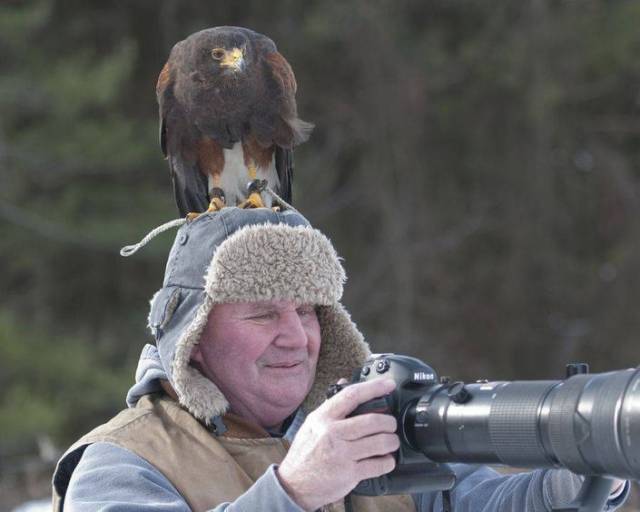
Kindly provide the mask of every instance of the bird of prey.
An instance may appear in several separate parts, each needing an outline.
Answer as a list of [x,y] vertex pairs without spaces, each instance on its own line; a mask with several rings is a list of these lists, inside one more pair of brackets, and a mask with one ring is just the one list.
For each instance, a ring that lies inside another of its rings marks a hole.
[[[263,201],[255,185],[265,180],[285,201],[290,201],[293,165],[292,148],[307,139],[314,125],[298,119],[295,97],[297,85],[291,66],[278,51],[273,41],[266,36],[245,28],[224,26],[202,30],[175,44],[159,76],[156,89],[159,106],[161,148],[169,164],[177,206],[182,216],[219,209],[226,205],[240,205],[244,207],[273,206],[269,197]],[[254,187],[246,187],[250,180]]]

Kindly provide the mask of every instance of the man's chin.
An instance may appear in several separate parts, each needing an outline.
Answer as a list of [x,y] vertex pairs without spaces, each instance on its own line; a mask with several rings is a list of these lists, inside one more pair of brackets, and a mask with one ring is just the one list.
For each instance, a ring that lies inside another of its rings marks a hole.
[[293,411],[297,409],[303,402],[312,386],[314,371],[310,369],[306,362],[287,368],[279,368],[263,367],[261,372],[260,379],[262,393],[266,403],[278,408],[287,408]]
[[274,386],[273,390],[265,389],[264,398],[264,403],[279,409],[287,409],[293,412],[302,404],[308,393],[308,386],[293,385],[289,384],[286,388]]

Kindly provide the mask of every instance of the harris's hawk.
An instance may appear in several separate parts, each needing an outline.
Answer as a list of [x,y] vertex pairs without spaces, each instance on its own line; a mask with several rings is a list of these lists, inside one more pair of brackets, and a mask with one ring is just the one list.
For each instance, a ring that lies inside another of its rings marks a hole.
[[[181,215],[220,208],[225,205],[263,206],[259,192],[247,198],[247,181],[259,179],[264,180],[286,201],[290,201],[293,165],[292,148],[307,139],[314,125],[298,119],[295,97],[296,82],[291,66],[277,50],[273,41],[262,34],[240,27],[216,27],[197,32],[176,44],[159,76],[156,89],[160,119],[160,143],[170,168],[176,202]],[[271,206],[271,199],[265,198],[265,206]]]

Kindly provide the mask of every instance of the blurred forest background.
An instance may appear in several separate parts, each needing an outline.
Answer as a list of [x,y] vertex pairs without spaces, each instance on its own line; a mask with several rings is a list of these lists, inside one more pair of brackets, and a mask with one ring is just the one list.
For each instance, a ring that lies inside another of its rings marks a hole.
[[[430,362],[440,373],[468,379],[562,378],[566,361],[589,361],[596,372],[638,365],[640,320],[635,303],[640,300],[640,2],[415,0],[383,1],[233,1],[153,0],[125,1],[34,0],[0,3],[0,508],[5,511],[26,498],[46,497],[53,461],[70,442],[123,407],[141,347],[151,340],[145,326],[149,298],[160,286],[173,233],[161,236],[129,260],[119,257],[119,247],[137,241],[154,226],[176,217],[167,166],[159,149],[155,80],[173,44],[199,29],[219,25],[242,25],[269,35],[296,71],[300,117],[317,125],[309,142],[297,149],[293,203],[334,241],[350,275],[344,302],[376,351],[406,352]],[[626,510],[638,510],[634,495]]]

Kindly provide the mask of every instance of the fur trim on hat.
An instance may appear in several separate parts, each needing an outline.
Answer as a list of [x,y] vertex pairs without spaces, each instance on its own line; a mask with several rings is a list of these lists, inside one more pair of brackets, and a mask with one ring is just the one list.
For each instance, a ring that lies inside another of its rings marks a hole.
[[238,231],[221,244],[215,254],[206,276],[206,292],[218,303],[268,301],[273,299],[294,301],[303,304],[331,305],[340,300],[346,276],[332,243],[318,230],[305,226],[292,227],[284,224],[249,225]]
[[314,409],[324,400],[327,387],[342,377],[349,378],[352,370],[363,363],[370,354],[368,346],[340,303],[345,277],[344,270],[330,241],[318,230],[305,226],[290,226],[283,224],[263,224],[243,227],[234,233],[217,248],[207,272],[205,289],[207,298],[197,311],[194,319],[178,340],[172,368],[174,387],[182,404],[196,417],[208,423],[228,410],[228,401],[214,383],[190,365],[192,348],[199,342],[213,305],[223,303],[289,300],[302,304],[317,304],[322,340],[315,381],[304,403],[307,412]]
[[326,394],[329,386],[336,383],[340,378],[351,379],[354,369],[361,367],[371,354],[369,347],[357,327],[341,304],[337,303],[331,306],[323,306],[318,309],[318,318],[321,329],[321,344],[314,383],[303,404],[306,411],[310,412],[319,406],[326,398]]

